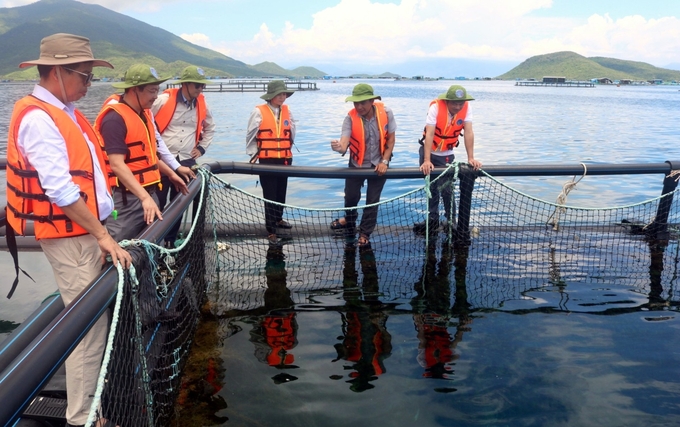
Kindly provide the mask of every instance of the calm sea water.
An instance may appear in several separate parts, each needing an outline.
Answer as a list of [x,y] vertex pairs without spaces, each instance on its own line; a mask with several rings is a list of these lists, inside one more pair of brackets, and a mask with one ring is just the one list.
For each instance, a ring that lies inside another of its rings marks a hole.
[[[411,300],[384,301],[374,291],[370,273],[362,272],[361,283],[344,291],[305,295],[306,303],[295,305],[285,283],[293,273],[284,258],[257,259],[272,291],[264,303],[270,314],[240,313],[215,319],[206,335],[210,356],[204,396],[199,396],[188,411],[195,417],[184,425],[272,426],[283,425],[326,426],[356,425],[491,426],[624,426],[680,424],[680,336],[676,308],[667,305],[650,312],[650,297],[618,286],[614,277],[609,282],[567,284],[571,301],[559,301],[565,289],[547,288],[543,294],[505,302],[507,309],[467,310],[464,301],[494,292],[490,289],[466,290],[444,270],[436,281],[441,300],[430,290]],[[566,88],[516,88],[512,82],[472,81],[463,83],[474,98],[476,157],[485,164],[604,163],[661,162],[680,158],[677,118],[680,96],[677,86]],[[357,81],[318,81],[319,91],[297,93],[287,100],[298,123],[296,165],[340,167],[348,161],[330,149],[329,140],[339,137],[341,122],[351,105],[343,101]],[[429,101],[455,82],[369,81],[395,113],[398,129],[393,167],[416,167],[418,143]],[[205,159],[248,161],[244,151],[247,119],[260,93],[206,93],[219,132]],[[568,204],[589,207],[631,204],[660,195],[662,177],[626,177],[586,177],[570,195]],[[40,253],[23,253],[22,258],[37,281],[35,285],[24,279],[11,303],[0,299],[0,338],[23,320],[54,287],[46,261]],[[342,207],[342,180],[293,181],[289,183],[289,203],[301,206]],[[554,202],[567,177],[516,178],[504,180],[528,194]],[[0,142],[5,140],[13,101],[31,90],[32,85],[0,85]],[[112,88],[99,82],[78,105],[92,119]],[[383,197],[392,197],[419,186],[420,181],[388,181]],[[228,176],[230,182],[259,195],[255,176]],[[611,308],[611,296],[631,309],[604,313],[604,307]],[[356,268],[371,268],[370,255],[360,256]],[[554,301],[557,309],[536,309],[538,301]],[[12,272],[8,255],[0,252],[0,265]],[[266,325],[273,326],[281,335],[267,340]],[[585,311],[577,301],[589,302]],[[12,282],[6,274],[4,289]],[[402,284],[413,289],[417,283]]]

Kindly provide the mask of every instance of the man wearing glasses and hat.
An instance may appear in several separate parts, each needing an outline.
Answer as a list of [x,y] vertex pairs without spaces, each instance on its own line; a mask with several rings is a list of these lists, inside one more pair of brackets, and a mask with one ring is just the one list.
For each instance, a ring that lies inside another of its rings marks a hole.
[[[474,100],[461,85],[452,85],[448,90],[430,103],[423,136],[419,142],[420,169],[426,176],[436,167],[445,167],[454,161],[453,149],[459,144],[459,136],[463,136],[469,164],[476,170],[482,167],[482,163],[474,158],[474,134],[472,124],[472,115],[469,101]],[[439,228],[439,203],[440,195],[443,200],[448,226],[453,228],[455,213],[455,206],[453,198],[453,183],[450,177],[441,177],[430,188],[431,197],[428,202],[429,220],[429,232],[434,234]],[[428,227],[428,223],[424,221],[414,224],[413,230],[417,233],[424,233]]]
[[[88,38],[59,32],[41,40],[40,59],[21,63],[20,68],[37,65],[40,78],[31,95],[23,98],[15,104],[9,128],[7,155],[7,224],[22,235],[28,220],[34,220],[35,235],[52,267],[63,302],[67,305],[98,276],[106,255],[110,255],[114,264],[121,262],[125,268],[129,267],[132,258],[108,233],[103,223],[115,208],[105,174],[105,164],[97,134],[82,113],[72,103],[85,96],[93,76],[93,66],[113,67],[109,62],[94,59]],[[104,312],[65,361],[68,408],[66,412],[67,425],[82,425],[86,422],[95,390],[108,330],[108,312]]]
[[168,79],[160,78],[153,68],[145,64],[134,64],[126,71],[124,81],[112,84],[114,88],[125,89],[118,102],[109,102],[104,105],[95,122],[95,128],[99,132],[105,151],[105,157],[108,161],[107,170],[116,208],[116,215],[107,220],[107,227],[112,236],[118,241],[136,237],[146,225],[151,224],[157,216],[162,221],[156,192],[161,179],[161,173],[169,177],[170,182],[185,193],[189,191],[177,172],[188,178],[194,174],[187,167],[183,168],[169,152],[162,139],[158,139],[153,116],[150,109],[158,94],[160,84]]
[[[205,77],[204,69],[192,65],[187,67],[182,71],[181,78],[174,84],[181,84],[181,88],[171,88],[166,90],[158,96],[151,109],[154,115],[158,129],[169,150],[183,166],[192,167],[197,164],[196,159],[204,154],[214,139],[215,127],[213,118],[202,92],[206,85],[210,83]],[[161,189],[159,193],[159,207],[162,211],[168,201],[168,191],[172,200],[179,192],[171,190],[169,179],[163,175],[161,182]],[[180,225],[179,221],[170,231],[165,239],[167,247],[173,245]],[[195,210],[198,204],[194,204]]]
[[[246,139],[246,153],[251,156],[251,164],[259,160],[260,164],[292,166],[292,148],[295,136],[295,122],[288,106],[283,104],[287,98],[293,95],[294,91],[287,88],[285,82],[278,80],[274,80],[268,83],[267,92],[259,98],[268,102],[261,105],[256,106],[249,118]],[[278,244],[277,229],[291,229],[291,225],[283,219],[283,205],[286,201],[287,185],[287,176],[262,174],[259,176],[264,198],[278,203],[265,203],[265,224],[268,234],[268,239],[271,244]]]
[[[377,177],[369,178],[366,193],[366,205],[378,203],[386,180],[382,175],[387,171],[395,143],[396,123],[391,109],[375,99],[381,100],[380,96],[374,95],[373,89],[370,85],[362,83],[355,86],[351,95],[345,101],[354,103],[354,107],[344,119],[340,140],[331,140],[331,148],[344,155],[349,147],[350,153],[349,168],[374,168]],[[358,247],[367,246],[377,221],[378,206],[373,206],[364,209],[359,231]],[[345,207],[356,207],[360,199],[365,178],[346,178],[345,183]],[[358,214],[356,209],[346,211],[345,217],[336,219],[331,224],[331,229],[343,231],[347,234],[354,234],[355,225]]]

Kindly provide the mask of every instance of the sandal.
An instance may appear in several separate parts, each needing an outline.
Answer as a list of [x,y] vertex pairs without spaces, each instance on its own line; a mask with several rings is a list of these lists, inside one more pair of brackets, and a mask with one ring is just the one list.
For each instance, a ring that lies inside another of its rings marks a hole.
[[357,242],[357,246],[360,247],[364,247],[370,245],[369,237],[365,235],[361,234]]
[[348,227],[347,221],[343,218],[341,219],[346,221],[342,223],[340,218],[335,218],[330,225],[331,230],[340,230],[344,229]]

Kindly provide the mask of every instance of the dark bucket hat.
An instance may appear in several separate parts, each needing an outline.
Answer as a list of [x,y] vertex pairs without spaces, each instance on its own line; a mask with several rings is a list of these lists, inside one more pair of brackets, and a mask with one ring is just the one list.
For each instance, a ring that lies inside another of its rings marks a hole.
[[268,83],[267,89],[267,93],[259,97],[264,100],[269,101],[278,95],[282,93],[286,93],[287,97],[292,96],[295,91],[287,88],[286,84],[281,80],[273,80]]

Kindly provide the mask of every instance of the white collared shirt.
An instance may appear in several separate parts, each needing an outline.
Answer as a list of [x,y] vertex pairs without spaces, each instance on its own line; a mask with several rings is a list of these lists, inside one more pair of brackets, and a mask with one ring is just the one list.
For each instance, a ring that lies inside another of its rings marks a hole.
[[[39,109],[31,109],[23,118],[20,124],[17,140],[17,146],[20,154],[37,170],[41,185],[50,201],[60,207],[68,206],[77,202],[80,197],[80,187],[74,183],[70,174],[70,167],[66,142],[55,123],[47,113]],[[83,131],[86,139],[94,167],[94,180],[97,197],[100,220],[104,220],[110,215],[114,208],[112,197],[107,190],[108,184],[99,162],[94,144]],[[40,85],[36,85],[32,93],[35,97],[64,111],[77,123],[75,112],[75,107],[73,103],[64,104],[51,93]]]
[[[429,106],[426,122],[426,126],[436,126],[437,122],[437,118],[439,110],[439,103],[436,102]],[[472,110],[472,106],[468,100],[468,108],[466,116],[463,123],[473,122]],[[442,156],[448,156],[453,154],[455,150],[451,150],[435,151],[434,150],[430,153],[433,155]],[[449,122],[455,117],[449,112],[447,112]]]
[[[173,116],[163,133],[164,140],[169,150],[174,156],[178,157],[180,161],[192,158],[191,153],[196,146],[197,114],[195,107],[197,101],[195,98],[192,102],[188,102],[184,97],[181,90],[179,90],[179,101],[173,114]],[[215,125],[213,117],[209,108],[206,102],[206,116],[202,128],[202,137],[198,145],[205,152],[213,141],[215,130]],[[158,113],[163,106],[169,101],[169,94],[164,92],[158,96],[151,109],[154,115]]]

